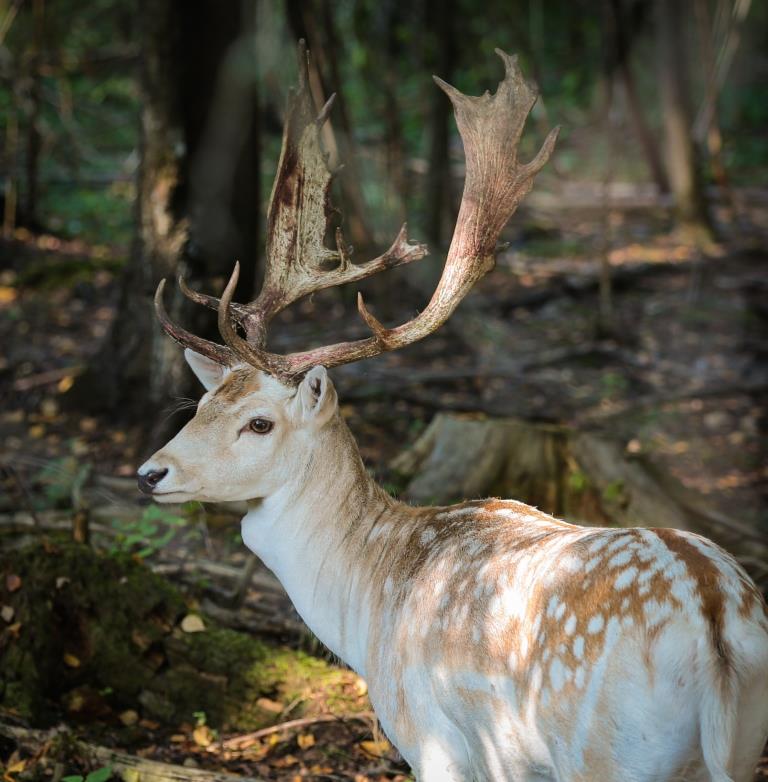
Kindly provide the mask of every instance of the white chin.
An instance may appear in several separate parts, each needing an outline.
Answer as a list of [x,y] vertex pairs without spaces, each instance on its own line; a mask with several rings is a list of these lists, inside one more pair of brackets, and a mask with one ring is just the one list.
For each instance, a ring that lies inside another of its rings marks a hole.
[[164,504],[178,504],[197,499],[199,498],[195,495],[187,492],[179,491],[175,492],[152,493],[152,497],[157,503]]

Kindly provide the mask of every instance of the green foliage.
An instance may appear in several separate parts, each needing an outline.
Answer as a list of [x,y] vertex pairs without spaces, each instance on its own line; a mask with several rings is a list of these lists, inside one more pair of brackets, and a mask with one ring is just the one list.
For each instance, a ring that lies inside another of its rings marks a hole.
[[133,228],[133,179],[138,141],[139,94],[133,61],[137,48],[133,7],[115,0],[96,0],[86,3],[73,0],[45,4],[43,15],[42,58],[48,65],[38,74],[30,70],[39,56],[33,4],[22,3],[8,32],[3,50],[5,71],[12,76],[12,89],[0,91],[0,127],[5,128],[13,118],[18,122],[20,140],[9,167],[20,182],[20,204],[26,203],[28,150],[24,142],[34,109],[30,85],[38,83],[40,99],[35,122],[41,138],[38,179],[39,188],[37,212],[46,228],[62,236],[81,238],[91,243],[128,246]]
[[625,488],[623,482],[619,479],[618,479],[604,486],[602,493],[603,499],[608,502],[621,503],[625,497]]
[[106,782],[112,777],[112,767],[108,765],[94,770],[89,773],[84,777],[83,775],[75,775],[65,776],[62,778],[62,782]]
[[[176,539],[179,532],[188,526],[189,520],[186,516],[180,516],[158,505],[154,504],[146,507],[141,516],[135,519],[115,519],[110,524],[118,533],[111,551],[115,553],[120,552],[130,552],[141,558],[149,557],[170,544]],[[196,503],[189,503],[194,508],[198,507]]]
[[35,496],[33,502],[37,509],[70,507],[74,493],[83,486],[92,469],[92,465],[88,463],[83,464],[75,456],[67,456],[49,461],[37,473],[33,479],[35,486],[39,488],[39,492]]
[[588,487],[588,480],[585,474],[578,470],[573,470],[568,475],[568,487],[574,492],[581,493]]

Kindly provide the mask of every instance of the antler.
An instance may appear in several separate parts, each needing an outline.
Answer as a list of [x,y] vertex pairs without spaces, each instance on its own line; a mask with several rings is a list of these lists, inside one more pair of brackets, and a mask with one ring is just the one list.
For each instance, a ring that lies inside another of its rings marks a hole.
[[[367,338],[281,356],[264,350],[268,320],[291,303],[317,290],[362,279],[379,271],[419,259],[428,252],[423,244],[409,242],[404,225],[391,248],[381,257],[360,265],[352,264],[340,230],[336,229],[336,251],[326,248],[324,241],[330,211],[329,193],[332,177],[320,146],[319,129],[326,120],[333,101],[333,95],[314,120],[308,83],[306,50],[302,41],[299,48],[301,63],[298,93],[290,97],[280,161],[268,213],[267,266],[263,288],[255,301],[245,305],[233,304],[232,298],[239,274],[238,263],[220,300],[194,292],[180,279],[181,290],[192,300],[218,310],[219,329],[228,348],[204,341],[171,324],[161,305],[162,285],[157,289],[156,304],[162,326],[176,340],[225,364],[239,359],[289,382],[316,365],[338,366],[411,344],[433,332],[447,319],[476,282],[494,267],[497,238],[522,199],[532,188],[534,177],[549,159],[559,130],[553,129],[531,163],[518,164],[517,149],[524,123],[536,100],[536,93],[526,84],[515,58],[497,50],[505,65],[505,77],[494,94],[470,98],[434,76],[453,104],[466,155],[466,178],[459,214],[441,279],[427,307],[415,318],[395,328],[385,328],[369,311],[358,293],[358,310],[373,334]],[[238,335],[235,321],[244,327],[246,339]]]

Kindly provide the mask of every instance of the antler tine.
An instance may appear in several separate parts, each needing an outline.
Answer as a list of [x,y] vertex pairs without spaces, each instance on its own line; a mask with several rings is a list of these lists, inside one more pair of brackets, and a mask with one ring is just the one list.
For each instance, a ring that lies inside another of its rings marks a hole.
[[[190,288],[181,273],[177,279],[178,285],[184,296],[196,303],[217,311],[219,308],[220,299],[216,297],[201,293]],[[232,302],[230,308],[232,316],[238,323],[242,323],[248,319],[250,314],[247,306]]]
[[236,262],[233,272],[221,297],[218,313],[218,325],[222,338],[235,355],[242,361],[270,374],[283,378],[289,377],[285,367],[286,361],[285,357],[264,351],[238,334],[236,327],[233,323],[230,310],[233,296],[239,277],[240,262]]
[[368,339],[338,344],[286,356],[292,374],[300,374],[321,363],[328,367],[347,363],[401,347],[423,338],[443,324],[477,281],[494,267],[497,241],[501,232],[520,202],[532,187],[534,177],[550,157],[560,128],[552,129],[534,160],[527,164],[518,164],[517,149],[526,119],[538,95],[525,81],[515,58],[497,49],[505,67],[505,76],[494,95],[468,96],[435,76],[435,81],[446,93],[453,103],[458,128],[464,144],[466,163],[465,185],[458,217],[442,276],[429,304],[417,317],[398,327],[387,329],[368,311],[361,297],[357,299],[360,314],[374,334]]
[[156,314],[161,326],[169,336],[181,345],[210,358],[220,364],[227,366],[233,365],[236,361],[235,354],[228,348],[197,336],[176,325],[169,317],[164,306],[163,296],[166,280],[162,279],[159,283],[154,298],[154,303]]

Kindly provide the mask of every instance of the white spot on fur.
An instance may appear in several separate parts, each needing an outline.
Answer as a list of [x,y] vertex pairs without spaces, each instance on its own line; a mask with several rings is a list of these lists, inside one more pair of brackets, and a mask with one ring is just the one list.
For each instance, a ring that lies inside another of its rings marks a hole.
[[588,560],[585,564],[583,571],[586,573],[590,573],[601,561],[601,556],[595,556]]
[[630,566],[620,573],[616,578],[614,584],[615,589],[620,590],[626,589],[633,583],[638,572],[637,568],[633,566]]
[[576,629],[577,621],[576,615],[572,613],[567,620],[564,626],[564,629],[567,635],[572,635]]
[[591,634],[595,634],[601,631],[604,625],[604,617],[600,614],[596,614],[590,618],[587,627],[587,632]]
[[436,538],[437,534],[435,530],[431,527],[427,527],[421,531],[420,540],[422,544],[426,544],[430,542]]
[[602,536],[593,541],[588,545],[587,550],[590,554],[595,554],[602,550],[606,546],[610,539],[606,536]]
[[573,652],[574,656],[578,659],[583,659],[584,650],[585,644],[583,636],[579,635],[574,639],[573,644]]
[[608,562],[608,567],[618,567],[629,563],[633,556],[633,552],[627,549],[624,549],[613,556]]
[[606,547],[605,552],[607,554],[615,552],[623,548],[627,545],[633,541],[632,537],[628,535],[621,535],[617,537]]
[[547,616],[554,616],[557,610],[560,603],[559,598],[555,595],[549,599],[546,614],[547,612]]

